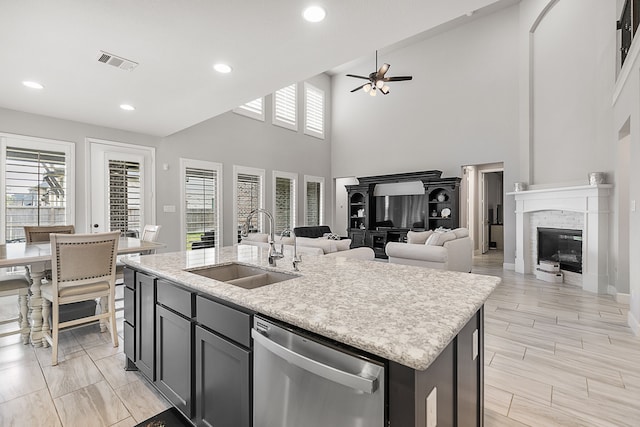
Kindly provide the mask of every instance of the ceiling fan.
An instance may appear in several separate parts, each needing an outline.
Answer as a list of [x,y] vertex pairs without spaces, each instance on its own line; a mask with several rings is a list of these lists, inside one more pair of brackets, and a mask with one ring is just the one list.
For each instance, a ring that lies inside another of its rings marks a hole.
[[[378,90],[384,95],[389,94],[389,86],[385,83],[396,81],[403,81],[412,80],[412,76],[406,76],[384,77],[390,67],[390,64],[385,63],[376,71],[370,73],[368,77],[350,74],[346,74],[345,76],[368,80],[370,81],[350,91],[351,92],[355,92],[361,89],[372,96],[376,96],[377,90]],[[376,51],[376,70],[378,67],[377,49]]]

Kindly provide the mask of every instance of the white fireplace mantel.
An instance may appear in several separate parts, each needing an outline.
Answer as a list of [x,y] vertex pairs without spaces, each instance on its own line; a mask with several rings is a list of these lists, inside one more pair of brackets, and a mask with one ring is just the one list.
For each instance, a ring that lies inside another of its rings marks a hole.
[[609,198],[613,185],[607,184],[539,189],[507,193],[515,197],[516,205],[516,248],[515,271],[526,275],[532,273],[535,266],[531,265],[532,255],[530,245],[530,213],[538,211],[566,211],[584,213],[583,248],[583,267],[582,277],[583,289],[591,292],[606,293],[608,285],[608,259]]

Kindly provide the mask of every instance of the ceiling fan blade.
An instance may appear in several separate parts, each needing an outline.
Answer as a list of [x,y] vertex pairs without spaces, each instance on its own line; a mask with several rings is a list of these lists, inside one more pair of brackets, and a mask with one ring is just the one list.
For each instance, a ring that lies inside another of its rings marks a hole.
[[378,79],[382,79],[390,67],[390,64],[384,63],[379,69],[377,72],[376,77]]
[[397,76],[393,77],[389,77],[382,79],[386,82],[401,81],[405,81],[412,80],[412,76]]
[[346,74],[346,76],[351,77],[363,79],[369,80],[369,77],[362,76],[350,74]]
[[350,91],[351,93],[352,91],[352,93],[362,89],[362,88],[368,84],[369,83],[366,83]]

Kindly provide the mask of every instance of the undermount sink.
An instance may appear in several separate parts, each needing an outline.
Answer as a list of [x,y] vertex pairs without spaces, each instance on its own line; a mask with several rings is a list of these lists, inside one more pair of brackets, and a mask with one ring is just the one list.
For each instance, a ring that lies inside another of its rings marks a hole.
[[301,276],[296,274],[276,272],[257,267],[236,263],[230,263],[222,265],[191,269],[187,269],[188,272],[237,286],[246,289],[252,289],[296,278]]

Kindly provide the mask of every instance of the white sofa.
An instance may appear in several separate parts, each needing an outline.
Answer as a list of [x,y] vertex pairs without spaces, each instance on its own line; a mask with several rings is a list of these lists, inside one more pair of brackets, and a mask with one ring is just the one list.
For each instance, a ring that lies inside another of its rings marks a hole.
[[453,271],[470,272],[472,267],[473,247],[473,242],[469,235],[468,228],[459,228],[450,231],[438,232],[431,231],[417,232],[409,231],[407,238],[407,243],[389,242],[384,249],[390,263],[420,266]]

